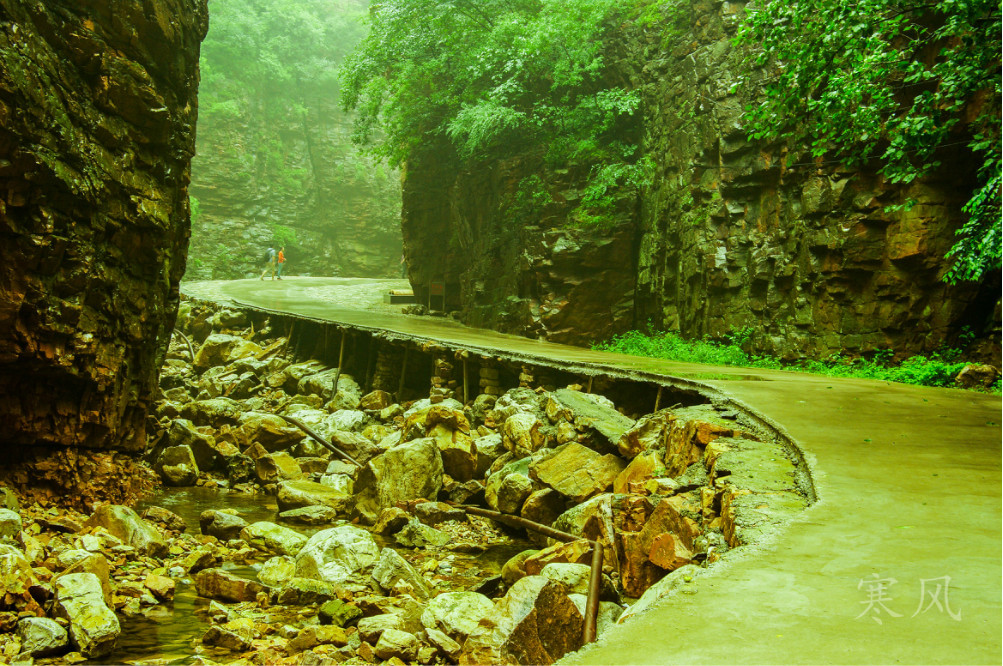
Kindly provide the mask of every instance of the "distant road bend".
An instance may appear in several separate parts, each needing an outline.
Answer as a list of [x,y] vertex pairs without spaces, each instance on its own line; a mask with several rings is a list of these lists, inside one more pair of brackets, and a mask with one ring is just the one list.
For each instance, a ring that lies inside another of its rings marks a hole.
[[1001,397],[953,389],[935,389],[868,380],[836,379],[796,373],[682,364],[563,346],[463,326],[447,320],[402,316],[399,307],[382,305],[382,293],[407,284],[398,280],[357,280],[341,278],[285,278],[281,281],[251,280],[182,284],[181,293],[198,298],[226,301],[367,328],[536,357],[690,379],[718,390],[783,427],[810,462],[819,501],[767,542],[735,554],[695,581],[689,594],[680,594],[611,631],[603,640],[561,660],[569,664],[1003,664],[1001,648]]

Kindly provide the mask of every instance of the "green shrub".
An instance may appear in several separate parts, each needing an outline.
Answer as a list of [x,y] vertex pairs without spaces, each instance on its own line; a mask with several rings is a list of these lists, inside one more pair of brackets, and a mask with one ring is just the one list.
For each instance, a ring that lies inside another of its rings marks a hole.
[[[813,360],[785,363],[776,357],[751,355],[742,348],[747,347],[753,333],[751,328],[733,329],[719,341],[710,339],[686,340],[677,333],[652,331],[648,333],[634,330],[614,337],[610,341],[594,345],[593,349],[684,362],[768,369],[787,369],[834,377],[849,377],[875,379],[917,385],[947,387],[954,386],[954,379],[967,363],[960,359],[961,349],[947,348],[927,356],[915,355],[896,364],[893,350],[877,350],[871,358],[849,358],[837,353],[824,360]],[[999,392],[999,381],[993,390]],[[966,341],[963,334],[962,345]]]

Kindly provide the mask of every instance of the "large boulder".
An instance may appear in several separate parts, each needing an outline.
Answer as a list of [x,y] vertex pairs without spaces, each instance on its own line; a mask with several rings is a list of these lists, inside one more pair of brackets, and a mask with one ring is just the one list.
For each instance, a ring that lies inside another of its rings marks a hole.
[[54,581],[54,596],[53,607],[56,615],[69,621],[69,634],[73,644],[83,656],[94,659],[108,655],[114,650],[117,639],[121,632],[120,624],[114,612],[105,604],[102,587],[98,577],[90,573],[80,573],[62,576]]
[[210,509],[202,512],[199,517],[200,529],[203,534],[213,536],[223,541],[238,538],[241,531],[248,525],[247,521],[237,515],[227,512]]
[[0,541],[14,541],[20,534],[22,527],[22,522],[20,516],[17,512],[4,508],[0,508]]
[[441,455],[444,472],[457,481],[463,482],[475,479],[477,471],[477,455],[473,439],[465,432],[451,428],[446,424],[440,423],[429,429],[428,437],[434,439]]
[[280,417],[270,414],[259,412],[246,412],[240,416],[240,435],[246,445],[260,444],[266,451],[271,452],[290,449],[300,442],[304,436],[303,432]]
[[79,549],[69,549],[59,553],[56,557],[56,564],[64,570],[54,578],[66,575],[81,573],[90,573],[97,576],[101,585],[104,599],[106,604],[111,608],[113,600],[113,589],[111,577],[111,570],[107,559],[102,553]]
[[297,461],[289,454],[285,452],[277,452],[258,456],[254,459],[255,473],[259,481],[266,484],[280,481],[301,479],[304,475]]
[[523,504],[534,490],[534,484],[529,475],[530,466],[532,459],[527,457],[507,464],[488,478],[485,488],[485,499],[491,508],[502,513],[518,515]]
[[264,584],[270,587],[280,587],[295,577],[295,561],[292,557],[286,556],[277,556],[271,558],[264,562],[258,572],[258,579]]
[[254,601],[259,593],[266,592],[268,588],[257,582],[242,578],[218,568],[209,568],[199,571],[194,578],[195,588],[199,596],[231,602]]
[[434,499],[441,488],[443,470],[442,461],[436,441],[431,438],[423,438],[404,443],[373,458],[360,473],[356,483],[358,512],[369,523],[374,522],[380,510],[398,503],[418,499]]
[[134,510],[128,507],[119,505],[103,505],[97,509],[85,523],[87,527],[98,526],[103,528],[126,544],[131,546],[148,555],[155,557],[166,555],[168,547],[161,534],[153,525],[139,517]]
[[517,412],[506,419],[502,425],[501,432],[505,448],[512,452],[519,458],[528,456],[542,448],[547,444],[547,437],[541,429],[543,425],[535,415],[527,412]]
[[547,412],[555,420],[566,420],[572,423],[578,431],[590,434],[590,445],[601,453],[616,453],[617,445],[624,433],[634,427],[635,421],[619,413],[611,401],[600,395],[584,393],[568,389],[558,389],[552,393],[547,406]]
[[417,599],[426,599],[431,595],[431,591],[423,575],[418,572],[413,566],[392,548],[384,548],[373,570],[372,577],[386,594],[402,587],[410,591],[411,595]]
[[219,397],[193,401],[183,406],[181,413],[182,417],[189,420],[196,426],[209,426],[218,429],[225,425],[236,426],[240,421],[243,410],[241,403],[229,398]]
[[529,468],[530,477],[555,490],[575,503],[580,503],[593,496],[610,488],[617,477],[624,469],[625,464],[618,456],[610,454],[601,455],[575,442],[571,442],[558,448],[555,454],[543,460],[533,463]]
[[279,509],[284,512],[293,509],[320,505],[331,508],[340,513],[344,513],[348,511],[353,502],[353,497],[342,488],[338,488],[322,483],[304,480],[282,481],[278,486],[277,499]]
[[328,433],[331,444],[361,464],[364,464],[384,450],[367,437],[361,434],[345,430],[331,429]]
[[206,338],[201,347],[196,354],[193,366],[198,370],[205,370],[214,366],[228,365],[232,360],[258,355],[263,351],[257,344],[236,336],[219,333],[215,333]]
[[194,485],[198,478],[199,470],[195,457],[190,447],[186,445],[178,445],[165,448],[158,459],[156,467],[160,473],[165,485],[178,487]]
[[667,409],[643,417],[637,421],[633,427],[624,432],[617,443],[619,454],[628,459],[632,459],[643,452],[652,451],[664,451],[665,443],[669,425],[674,418],[671,410]]
[[460,658],[460,664],[551,664],[564,655],[581,647],[584,618],[576,605],[568,596],[567,588],[562,584],[541,576],[528,576],[515,583],[497,604],[493,612],[484,618],[463,644],[463,651]]
[[379,558],[381,550],[369,532],[352,525],[347,524],[319,532],[310,538],[296,556],[296,576],[317,579],[332,583],[342,583],[370,573]]
[[374,648],[374,655],[385,662],[395,658],[404,662],[413,662],[417,657],[421,643],[414,634],[396,629],[388,629],[383,631]]
[[17,634],[21,644],[21,654],[37,658],[61,654],[69,649],[69,636],[67,630],[54,620],[49,618],[33,617],[24,617],[17,623]]
[[272,554],[294,556],[301,550],[307,541],[306,537],[292,529],[267,521],[259,521],[249,525],[241,531],[240,538],[256,549]]
[[186,419],[178,418],[172,420],[167,432],[167,442],[169,446],[186,446],[192,451],[198,470],[220,470],[225,468],[225,459],[237,453],[236,449],[231,444],[224,442],[217,443],[213,436],[203,433],[196,429],[193,423]]
[[427,628],[432,628],[441,631],[460,643],[477,628],[479,622],[495,610],[494,602],[486,596],[473,592],[448,592],[436,596],[427,603],[421,617],[421,623]]
[[365,427],[371,423],[370,419],[365,412],[359,410],[349,409],[339,409],[330,414],[324,421],[325,426],[330,430],[338,430],[352,432],[361,433]]

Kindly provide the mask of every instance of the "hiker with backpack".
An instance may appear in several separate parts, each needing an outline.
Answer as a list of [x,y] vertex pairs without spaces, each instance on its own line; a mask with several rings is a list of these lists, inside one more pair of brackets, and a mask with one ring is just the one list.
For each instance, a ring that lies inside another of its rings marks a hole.
[[280,246],[277,257],[277,268],[276,275],[277,279],[281,280],[282,273],[284,266],[285,261],[284,246]]
[[259,279],[264,280],[265,274],[271,271],[271,275],[273,280],[275,279],[276,267],[276,254],[273,247],[269,247],[266,251],[264,259],[265,265],[263,270]]

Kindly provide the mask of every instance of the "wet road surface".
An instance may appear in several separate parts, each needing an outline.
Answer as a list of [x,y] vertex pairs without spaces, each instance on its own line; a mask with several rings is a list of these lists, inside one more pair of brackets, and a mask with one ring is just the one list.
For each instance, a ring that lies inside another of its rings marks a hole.
[[654,609],[613,630],[600,642],[562,660],[569,664],[934,664],[1003,663],[1001,648],[1001,397],[959,390],[916,387],[878,381],[828,378],[789,372],[726,368],[660,361],[546,343],[462,326],[448,320],[401,316],[399,306],[383,306],[380,295],[389,288],[407,287],[405,282],[292,277],[278,282],[252,280],[182,285],[183,294],[223,301],[234,298],[246,304],[477,349],[499,349],[526,357],[700,381],[780,425],[806,454],[820,500],[766,543],[731,554],[712,571]]

